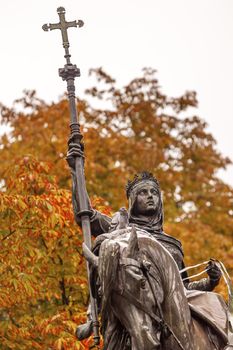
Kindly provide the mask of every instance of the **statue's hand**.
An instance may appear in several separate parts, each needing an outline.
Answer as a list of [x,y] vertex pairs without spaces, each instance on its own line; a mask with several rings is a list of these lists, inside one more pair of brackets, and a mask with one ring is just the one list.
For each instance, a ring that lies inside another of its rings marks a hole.
[[213,260],[211,260],[208,262],[207,269],[207,273],[209,277],[211,283],[212,283],[216,286],[219,282],[220,279],[222,275],[220,268],[217,265]]
[[75,169],[75,160],[77,157],[81,157],[84,161],[84,147],[83,143],[81,143],[73,142],[75,141],[71,138],[68,142],[68,150],[66,158],[67,162],[70,167],[70,168]]

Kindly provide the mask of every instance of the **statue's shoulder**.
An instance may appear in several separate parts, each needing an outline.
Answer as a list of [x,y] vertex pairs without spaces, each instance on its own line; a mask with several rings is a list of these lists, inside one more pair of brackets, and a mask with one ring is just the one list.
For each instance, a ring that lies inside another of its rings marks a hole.
[[112,218],[96,210],[93,210],[93,213],[90,219],[92,235],[95,237],[99,235],[109,231],[111,224]]
[[155,238],[160,241],[171,245],[172,246],[176,247],[184,256],[183,249],[181,241],[174,237],[163,232],[164,233],[159,234],[155,234]]
[[163,232],[162,236],[166,239],[167,239],[174,242],[180,246],[181,248],[182,246],[182,245],[181,241],[176,238],[173,236],[166,234],[168,233]]

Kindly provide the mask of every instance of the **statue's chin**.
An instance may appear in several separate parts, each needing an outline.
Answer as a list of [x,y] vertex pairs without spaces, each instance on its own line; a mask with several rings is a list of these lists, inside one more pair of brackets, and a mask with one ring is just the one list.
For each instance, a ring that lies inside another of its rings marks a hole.
[[149,217],[154,216],[156,215],[156,209],[150,209],[146,211],[145,216],[151,216]]
[[155,208],[149,208],[145,210],[140,212],[135,213],[136,215],[141,216],[148,217],[152,217],[157,215],[157,212]]

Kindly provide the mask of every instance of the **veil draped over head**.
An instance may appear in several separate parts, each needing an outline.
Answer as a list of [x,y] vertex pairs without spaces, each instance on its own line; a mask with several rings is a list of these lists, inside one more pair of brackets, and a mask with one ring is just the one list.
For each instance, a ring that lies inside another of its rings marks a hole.
[[[151,173],[143,172],[135,175],[133,181],[128,181],[128,184],[126,186],[126,192],[129,203],[128,216],[128,222],[129,226],[135,225],[139,229],[148,232],[155,237],[158,241],[163,242],[163,244],[168,250],[173,252],[173,255],[177,255],[177,261],[179,260],[178,266],[179,265],[181,269],[183,265],[183,253],[182,246],[180,241],[174,237],[167,234],[163,231],[163,207],[162,196],[158,181]],[[150,185],[154,187],[157,193],[158,197],[158,206],[154,215],[152,216],[142,216],[138,215],[137,210],[137,196],[140,191],[146,186],[144,185]],[[118,212],[113,216],[110,227],[109,232],[112,232],[118,228],[119,222],[120,212]]]
[[[127,195],[129,202],[129,225],[134,225],[140,229],[148,232],[152,234],[172,255],[176,261],[180,270],[184,267],[183,258],[183,251],[182,246],[180,241],[174,237],[167,234],[163,230],[163,205],[161,192],[158,181],[150,174],[146,172],[135,176],[135,180],[132,182],[130,182],[127,188]],[[158,206],[156,212],[153,216],[144,216],[142,217],[138,216],[136,204],[138,192],[143,189],[148,184],[154,187],[157,192],[159,201],[158,202]]]

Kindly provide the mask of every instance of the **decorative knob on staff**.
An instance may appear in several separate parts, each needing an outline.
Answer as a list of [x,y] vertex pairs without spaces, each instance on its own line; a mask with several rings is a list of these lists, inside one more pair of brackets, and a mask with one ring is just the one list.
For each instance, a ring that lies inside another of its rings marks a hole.
[[[80,71],[77,67],[71,63],[71,56],[69,50],[68,34],[67,29],[71,27],[82,27],[84,23],[81,20],[68,22],[65,19],[65,9],[60,6],[57,10],[59,16],[60,22],[55,24],[45,24],[41,27],[44,31],[59,29],[61,30],[63,46],[65,50],[65,55],[66,63],[64,67],[59,69],[59,76],[67,82],[67,87],[70,110],[70,126],[71,132],[70,139],[77,144],[81,148],[81,141],[83,137],[80,131],[80,126],[77,112],[75,96],[75,90],[74,79],[80,76]],[[80,205],[80,210],[78,214],[81,218],[82,230],[84,237],[84,244],[91,250],[91,240],[90,217],[93,213],[89,210],[88,201],[86,194],[86,186],[85,181],[83,159],[80,157],[76,157],[75,162],[75,174],[78,185],[77,193]],[[96,299],[92,296],[89,277],[89,265],[87,262],[88,281],[90,293],[91,310],[94,334],[94,341],[95,345],[99,345],[99,326]]]

